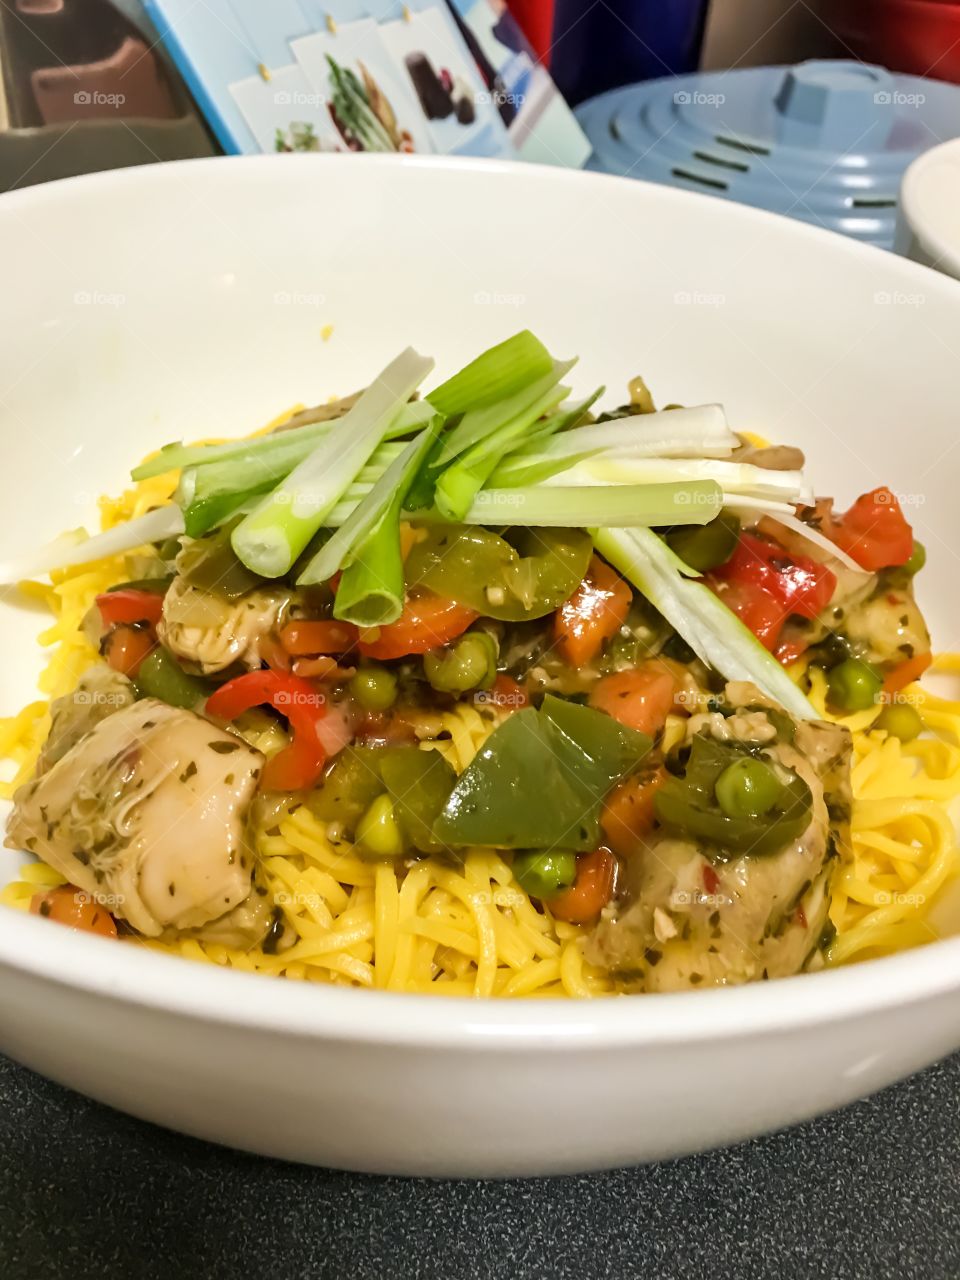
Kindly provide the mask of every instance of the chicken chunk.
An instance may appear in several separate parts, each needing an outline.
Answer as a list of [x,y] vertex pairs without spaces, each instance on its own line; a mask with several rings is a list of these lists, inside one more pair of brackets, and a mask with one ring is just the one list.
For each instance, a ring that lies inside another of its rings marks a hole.
[[44,774],[16,791],[5,844],[35,853],[77,886],[108,901],[112,911],[144,936],[157,937],[168,929],[196,929],[231,912],[250,897],[253,857],[248,845],[247,818],[264,757],[238,737],[215,727],[198,715],[146,698],[102,720]]
[[735,984],[793,974],[809,966],[828,920],[830,880],[838,849],[845,840],[850,804],[849,768],[852,741],[844,727],[820,722],[797,723],[767,700],[750,684],[728,684],[723,712],[693,716],[688,723],[688,741],[702,733],[724,743],[747,742],[767,760],[805,781],[812,801],[807,828],[773,852],[735,856],[658,828],[625,867],[619,900],[585,945],[587,958],[617,975],[626,990],[675,991],[701,986]]
[[135,700],[135,691],[130,679],[104,665],[96,665],[82,676],[76,689],[70,693],[54,700],[51,706],[51,727],[37,763],[36,776],[44,773],[60,760],[84,736],[100,722],[118,711],[133,704]]
[[233,601],[221,598],[192,585],[179,575],[171,584],[164,598],[163,615],[157,629],[160,640],[176,657],[205,675],[218,673],[237,662],[256,670],[261,664],[260,646],[265,636],[281,625],[296,594],[285,587],[266,587],[254,590]]

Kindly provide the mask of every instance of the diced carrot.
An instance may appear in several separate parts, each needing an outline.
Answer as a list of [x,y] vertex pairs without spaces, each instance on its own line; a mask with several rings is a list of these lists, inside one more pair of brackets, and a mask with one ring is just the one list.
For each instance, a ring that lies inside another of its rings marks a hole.
[[651,774],[637,774],[625,780],[607,797],[599,820],[608,844],[614,852],[625,858],[636,854],[654,825],[654,799],[657,791],[667,777],[666,771],[661,767]]
[[587,574],[571,598],[559,607],[554,616],[554,631],[558,650],[562,658],[573,667],[582,667],[595,658],[605,642],[617,632],[626,620],[632,599],[632,588],[605,562],[595,555],[591,560]]
[[671,671],[652,659],[634,669],[615,673],[601,678],[590,692],[590,705],[607,713],[628,727],[652,736],[662,727],[673,706],[675,690],[675,678]]
[[113,939],[118,937],[116,924],[111,914],[90,895],[80,890],[75,885],[64,885],[35,895],[31,902],[31,912],[78,930],[90,932]]
[[592,852],[578,856],[576,880],[572,886],[547,901],[546,905],[555,918],[571,923],[585,923],[595,918],[612,897],[616,870],[616,858],[610,850],[601,846]]
[[295,621],[284,626],[280,633],[281,644],[287,653],[294,656],[342,654],[355,645],[358,637],[357,628],[349,623],[332,620],[316,620],[312,621]]
[[152,629],[138,628],[131,625],[118,625],[109,632],[104,643],[103,652],[107,662],[113,669],[131,678],[135,678],[142,662],[156,647],[157,641]]
[[394,622],[361,633],[359,647],[363,655],[382,660],[388,660],[426,651],[446,644],[463,633],[479,616],[476,611],[458,603],[427,592],[423,592],[406,600],[401,617]]
[[355,668],[340,666],[335,657],[324,655],[314,657],[306,657],[298,658],[293,661],[292,668],[295,675],[302,678],[325,680],[347,680],[355,673]]
[[932,653],[916,655],[893,668],[885,676],[882,689],[883,693],[889,695],[899,692],[912,682],[919,679],[932,663]]

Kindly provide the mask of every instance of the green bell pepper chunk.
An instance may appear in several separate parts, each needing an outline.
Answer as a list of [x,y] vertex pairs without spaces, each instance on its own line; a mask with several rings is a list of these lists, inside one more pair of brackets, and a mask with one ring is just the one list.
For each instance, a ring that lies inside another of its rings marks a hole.
[[360,819],[375,799],[385,791],[379,768],[380,749],[360,747],[348,747],[338,753],[330,770],[308,799],[308,807],[320,821],[341,824],[348,837],[352,836]]
[[528,708],[514,713],[495,730],[456,784],[435,825],[436,835],[448,845],[484,845],[508,849],[559,848],[575,851],[591,851],[600,841],[599,815],[603,798],[613,785],[634,768],[650,749],[650,738],[625,727],[602,712],[547,695],[539,710]]
[[383,781],[393,801],[395,815],[407,846],[424,853],[435,853],[444,846],[434,833],[435,823],[456,782],[456,772],[438,751],[424,751],[417,748],[392,748],[384,750],[380,768]]
[[693,741],[683,777],[670,777],[657,792],[654,803],[657,820],[671,833],[705,843],[736,855],[768,856],[776,853],[791,841],[799,837],[809,824],[812,805],[812,796],[806,781],[787,770],[780,794],[763,816],[733,816],[725,812],[717,800],[716,784],[731,765],[752,754],[737,745],[721,743],[704,735],[698,735]]
[[740,530],[740,520],[734,515],[724,511],[713,520],[702,526],[687,526],[670,531],[665,539],[672,550],[691,568],[703,573],[729,560],[737,546]]
[[211,684],[186,673],[167,650],[158,646],[141,662],[134,682],[139,695],[158,699],[172,706],[185,709],[193,709],[211,693]]
[[545,616],[567,601],[585,576],[592,553],[592,541],[584,530],[564,529],[512,530],[511,541],[482,526],[444,526],[433,527],[425,540],[414,545],[404,566],[408,585],[420,585],[490,617],[503,621],[520,622]]
[[412,747],[380,748],[348,747],[339,753],[331,769],[308,802],[311,810],[321,821],[341,823],[349,839],[355,835],[359,825],[375,803],[385,796],[392,802],[393,816],[403,837],[404,850],[414,849],[426,853],[437,852],[442,846],[433,833],[434,822],[447,799],[456,780],[455,771],[438,752],[428,752]]

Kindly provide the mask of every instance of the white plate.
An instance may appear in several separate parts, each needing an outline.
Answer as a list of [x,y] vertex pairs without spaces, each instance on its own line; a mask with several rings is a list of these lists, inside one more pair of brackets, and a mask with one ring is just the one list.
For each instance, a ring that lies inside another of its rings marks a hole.
[[[577,391],[643,373],[661,401],[723,401],[735,425],[804,445],[818,490],[845,500],[883,481],[899,491],[931,556],[920,589],[940,650],[957,643],[957,338],[960,333],[960,285],[892,255],[763,212],[639,182],[510,164],[286,155],[157,165],[33,188],[0,198],[2,497],[6,514],[0,556],[89,518],[93,496],[122,487],[130,463],[164,440],[249,431],[287,405],[354,390],[407,343],[434,355],[447,370],[523,325],[533,328],[559,357],[579,353]],[[235,974],[114,945],[0,908],[0,1049],[51,1077],[141,1117],[233,1146],[282,1157],[384,1173],[506,1175],[583,1170],[687,1153],[782,1126],[867,1094],[960,1046],[960,940],[840,971],[733,990],[598,1001],[482,1003],[337,990]],[[3,604],[0,712],[29,700],[39,662],[34,640],[42,618]],[[1,854],[0,880],[14,873],[14,855]]]

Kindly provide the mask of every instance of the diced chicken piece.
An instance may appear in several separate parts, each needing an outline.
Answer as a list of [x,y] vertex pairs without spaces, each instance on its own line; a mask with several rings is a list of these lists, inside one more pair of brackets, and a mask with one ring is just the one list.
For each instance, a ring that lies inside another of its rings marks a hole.
[[110,901],[112,911],[144,936],[157,937],[166,929],[196,929],[233,911],[249,897],[254,857],[248,845],[247,818],[264,757],[238,737],[215,727],[198,715],[146,698],[101,721],[42,776],[17,790],[7,830],[7,846],[33,852],[82,889]]
[[164,596],[163,615],[158,626],[158,638],[178,659],[192,666],[202,674],[215,674],[238,662],[254,670],[261,665],[260,646],[265,637],[281,624],[296,597],[290,589],[282,587],[256,589],[234,601],[222,599],[189,584],[182,576],[177,576]]
[[[602,920],[585,946],[588,960],[617,974],[625,988],[648,991],[678,991],[700,986],[736,984],[798,973],[811,962],[828,919],[830,879],[838,846],[845,840],[850,804],[849,768],[852,741],[844,727],[821,722],[793,723],[793,742],[772,739],[768,729],[791,720],[748,683],[728,684],[725,701],[734,714],[692,717],[687,733],[707,732],[726,742],[739,731],[740,740],[762,745],[769,758],[802,777],[811,790],[811,820],[803,833],[770,856],[733,856],[724,862],[692,841],[656,831],[642,851],[624,865],[620,906]],[[768,721],[764,709],[776,712]]]
[[131,682],[127,677],[99,663],[82,676],[76,689],[52,702],[51,709],[51,727],[37,763],[36,776],[43,774],[61,759],[87,733],[109,716],[133,704],[135,700],[135,691]]

